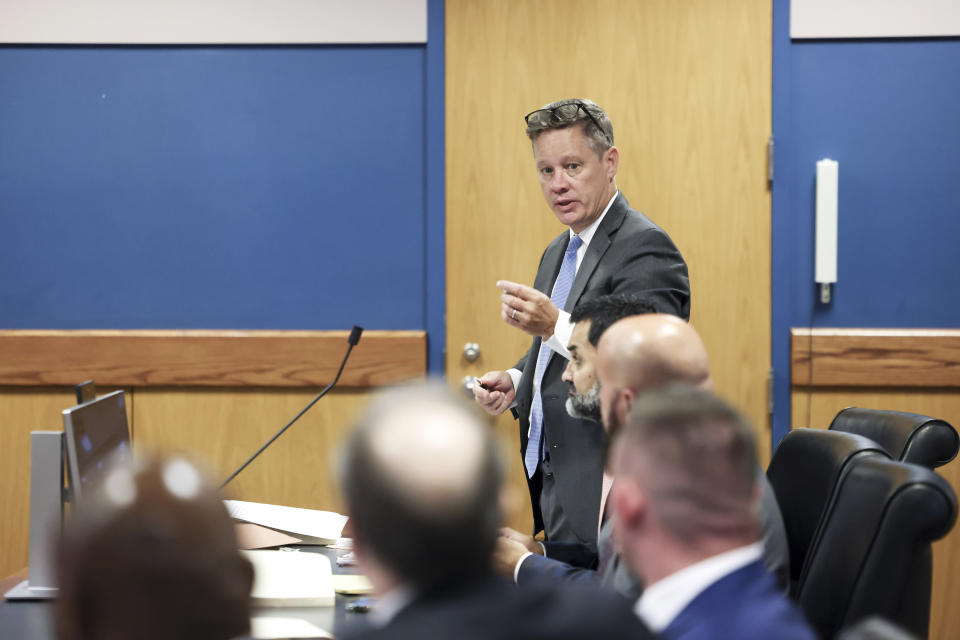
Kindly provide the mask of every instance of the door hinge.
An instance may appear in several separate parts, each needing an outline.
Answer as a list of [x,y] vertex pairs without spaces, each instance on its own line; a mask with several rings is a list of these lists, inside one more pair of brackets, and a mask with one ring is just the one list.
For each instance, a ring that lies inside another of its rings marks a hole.
[[772,135],[768,138],[767,151],[767,176],[768,184],[772,185],[774,178],[774,138]]
[[768,372],[767,385],[767,403],[768,415],[772,417],[774,413],[774,369],[770,368]]

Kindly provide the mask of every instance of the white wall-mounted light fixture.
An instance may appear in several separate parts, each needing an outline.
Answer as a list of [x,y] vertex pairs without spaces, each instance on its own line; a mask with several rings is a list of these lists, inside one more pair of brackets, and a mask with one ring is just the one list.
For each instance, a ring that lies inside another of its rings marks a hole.
[[830,303],[831,297],[831,285],[837,281],[838,187],[838,162],[828,158],[817,161],[816,194],[815,266],[815,282],[820,284],[820,301],[824,304]]

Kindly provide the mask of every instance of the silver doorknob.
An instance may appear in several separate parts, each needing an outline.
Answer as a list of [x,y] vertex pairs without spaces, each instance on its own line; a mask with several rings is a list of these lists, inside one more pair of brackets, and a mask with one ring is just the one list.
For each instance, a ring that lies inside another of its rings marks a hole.
[[470,399],[473,399],[473,390],[476,380],[475,376],[466,376],[461,380],[461,385],[464,392]]
[[474,362],[479,358],[480,354],[480,348],[479,344],[473,342],[469,342],[464,345],[463,350],[463,354],[465,358],[468,362]]

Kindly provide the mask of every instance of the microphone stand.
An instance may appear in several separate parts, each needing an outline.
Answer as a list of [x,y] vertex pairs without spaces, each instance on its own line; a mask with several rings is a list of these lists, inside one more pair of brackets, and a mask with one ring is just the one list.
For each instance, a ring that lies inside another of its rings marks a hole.
[[354,326],[348,339],[349,345],[347,350],[334,379],[307,405],[291,420],[271,438],[254,454],[236,470],[219,486],[218,491],[223,489],[227,485],[303,415],[330,390],[335,386],[338,381],[353,348],[359,341],[363,328],[358,326]]

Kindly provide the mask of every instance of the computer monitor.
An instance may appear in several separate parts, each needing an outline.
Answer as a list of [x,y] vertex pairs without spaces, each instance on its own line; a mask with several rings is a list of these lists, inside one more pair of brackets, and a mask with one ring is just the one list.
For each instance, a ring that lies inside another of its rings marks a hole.
[[93,380],[88,380],[75,385],[76,400],[78,405],[94,400],[96,396],[95,384]]
[[73,499],[77,500],[103,477],[111,466],[119,460],[131,459],[132,453],[123,390],[113,392],[63,411],[64,429],[67,458],[68,478]]

